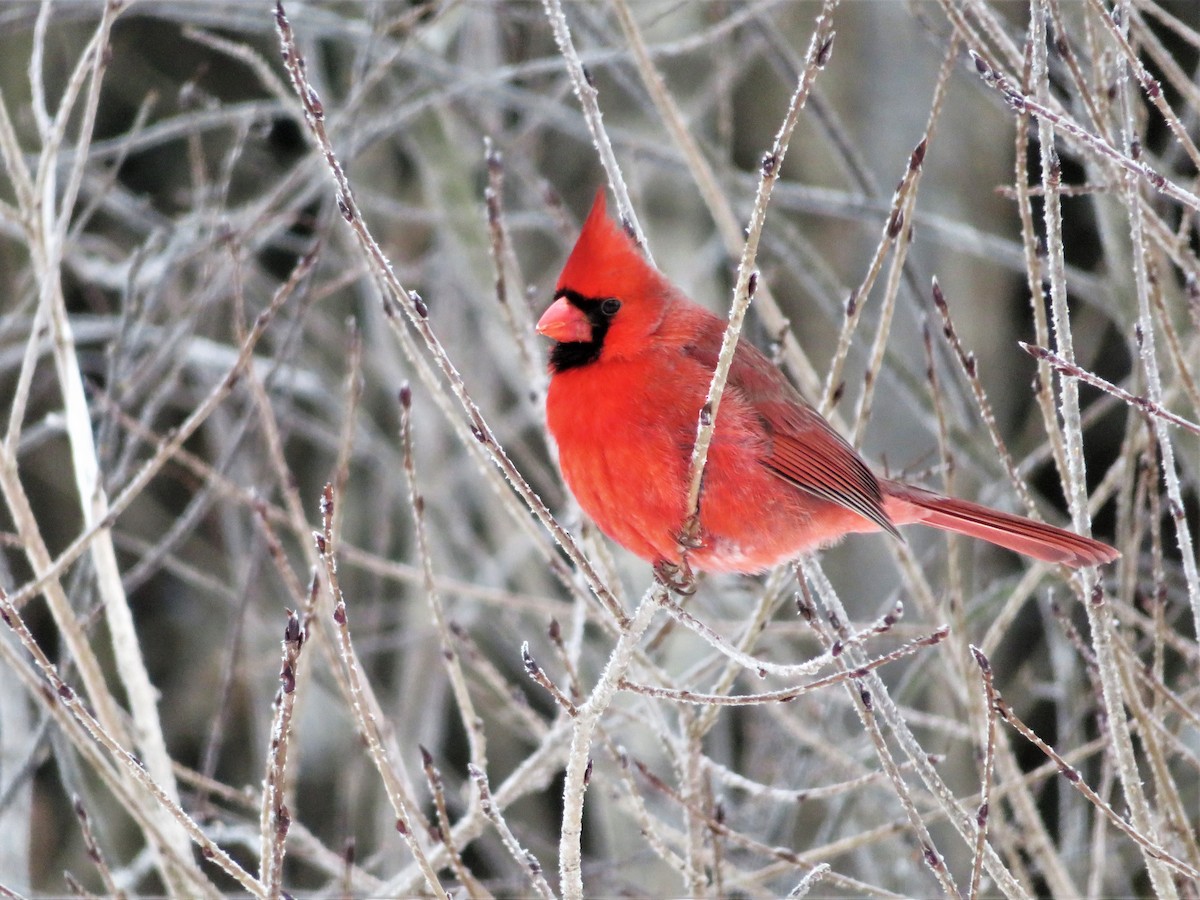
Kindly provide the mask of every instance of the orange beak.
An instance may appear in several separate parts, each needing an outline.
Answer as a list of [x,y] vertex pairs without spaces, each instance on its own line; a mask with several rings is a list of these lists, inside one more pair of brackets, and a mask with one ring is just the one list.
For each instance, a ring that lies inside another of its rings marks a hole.
[[537,332],[556,341],[566,343],[587,343],[593,340],[593,328],[586,315],[563,296],[554,301],[541,317],[536,326]]

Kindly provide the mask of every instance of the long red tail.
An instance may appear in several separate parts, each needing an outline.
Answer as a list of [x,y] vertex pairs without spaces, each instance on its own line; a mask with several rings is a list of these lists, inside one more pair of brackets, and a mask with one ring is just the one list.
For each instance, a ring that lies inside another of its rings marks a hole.
[[980,539],[1046,562],[1061,563],[1075,568],[1111,562],[1120,556],[1119,552],[1107,544],[1049,525],[966,501],[950,498],[900,482],[880,480],[885,496],[884,509],[895,524],[918,523]]

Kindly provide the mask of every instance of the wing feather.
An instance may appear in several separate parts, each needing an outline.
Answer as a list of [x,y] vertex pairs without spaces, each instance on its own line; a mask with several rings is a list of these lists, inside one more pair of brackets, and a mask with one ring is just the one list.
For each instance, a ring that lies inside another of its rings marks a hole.
[[766,460],[767,467],[776,475],[800,489],[851,510],[878,524],[881,528],[899,538],[899,533],[883,508],[883,496],[878,480],[854,450],[813,411],[806,409],[808,422],[797,423],[791,409],[785,417],[771,416],[769,409],[764,419],[772,438],[771,450]]
[[728,381],[755,410],[762,422],[769,446],[764,462],[769,471],[800,490],[848,509],[864,517],[898,538],[902,538],[884,509],[883,495],[879,481],[858,454],[812,407],[786,379],[777,367],[753,346],[743,343],[738,346]]

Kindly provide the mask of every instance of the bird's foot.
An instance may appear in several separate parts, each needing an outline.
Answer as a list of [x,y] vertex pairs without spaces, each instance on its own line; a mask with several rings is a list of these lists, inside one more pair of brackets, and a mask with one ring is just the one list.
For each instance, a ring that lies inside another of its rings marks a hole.
[[681,531],[675,535],[676,542],[683,550],[694,550],[702,548],[704,543],[700,533],[700,525],[698,516],[692,516],[685,522]]
[[654,564],[654,571],[656,579],[670,590],[684,596],[689,596],[695,592],[696,584],[693,572],[684,558],[678,563],[665,560],[661,560]]

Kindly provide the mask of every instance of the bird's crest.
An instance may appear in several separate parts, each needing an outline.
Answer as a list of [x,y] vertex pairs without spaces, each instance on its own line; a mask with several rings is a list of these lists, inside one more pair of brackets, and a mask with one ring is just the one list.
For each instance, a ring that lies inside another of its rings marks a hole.
[[604,187],[597,190],[591,209],[559,278],[556,291],[570,290],[586,298],[616,297],[623,300],[659,294],[667,285],[665,279],[648,263],[635,243],[618,224],[608,217]]

